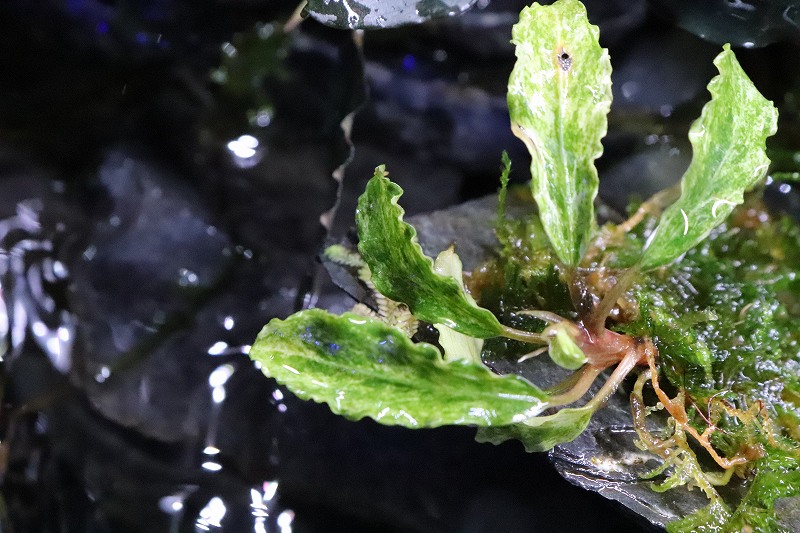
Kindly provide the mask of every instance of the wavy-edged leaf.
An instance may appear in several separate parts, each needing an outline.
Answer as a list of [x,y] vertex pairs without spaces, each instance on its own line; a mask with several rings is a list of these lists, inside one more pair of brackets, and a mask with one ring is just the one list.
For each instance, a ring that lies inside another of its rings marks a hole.
[[477,0],[308,0],[306,10],[316,20],[326,25],[343,29],[356,29],[387,28],[410,24],[418,24],[431,19],[453,16],[466,12]]
[[383,424],[411,427],[434,427],[444,425],[507,425],[535,415],[545,407],[546,394],[517,375],[501,376],[494,374],[484,366],[462,361],[444,362],[436,347],[423,343],[415,344],[399,330],[378,321],[350,313],[338,317],[317,308],[296,313],[285,320],[272,320],[260,333],[250,351],[251,358],[260,363],[263,372],[286,386],[299,397],[327,404],[333,412],[354,419],[369,417]]
[[707,87],[713,98],[704,106],[700,118],[690,127],[689,136],[693,149],[692,161],[681,181],[681,197],[666,210],[650,238],[640,263],[641,270],[647,270],[670,263],[703,240],[712,230],[726,219],[734,207],[743,202],[743,193],[764,177],[770,162],[765,150],[766,139],[777,131],[777,109],[760,94],[739,64],[729,45],[725,46],[714,62],[720,72]]
[[561,0],[549,6],[533,5],[521,11],[519,22],[514,26],[512,42],[516,45],[517,60],[508,83],[508,103],[513,132],[526,143],[532,157],[531,171],[533,195],[538,205],[542,224],[560,260],[567,265],[576,266],[580,260],[595,225],[593,202],[598,190],[598,177],[594,162],[603,152],[601,141],[607,130],[607,116],[611,102],[611,67],[608,52],[598,45],[598,27],[589,24],[585,8],[578,0]]
[[405,303],[416,318],[435,324],[443,324],[460,333],[478,338],[496,337],[502,333],[502,326],[491,312],[478,306],[454,278],[434,272],[432,260],[424,254],[418,243],[415,229],[403,221],[404,210],[396,203],[403,191],[399,186],[388,179],[384,166],[379,166],[359,199],[356,217],[359,236],[359,251],[372,272],[372,281],[379,292],[395,301]]
[[482,427],[477,430],[476,441],[499,444],[508,440],[519,440],[528,452],[548,451],[559,444],[574,440],[586,429],[595,410],[592,406],[578,408],[564,408],[552,415],[532,417],[521,423],[505,426]]

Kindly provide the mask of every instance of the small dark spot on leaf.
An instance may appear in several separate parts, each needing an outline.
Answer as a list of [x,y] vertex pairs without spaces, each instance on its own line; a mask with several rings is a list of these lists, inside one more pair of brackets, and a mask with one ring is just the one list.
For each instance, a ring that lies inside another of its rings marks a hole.
[[569,71],[572,65],[573,60],[569,53],[562,48],[559,52],[557,57],[559,65],[564,72]]

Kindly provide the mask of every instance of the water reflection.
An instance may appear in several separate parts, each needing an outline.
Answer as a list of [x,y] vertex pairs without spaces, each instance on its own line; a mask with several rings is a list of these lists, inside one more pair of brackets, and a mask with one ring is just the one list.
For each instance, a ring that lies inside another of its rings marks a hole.
[[289,510],[283,510],[279,515],[277,520],[277,524],[280,530],[280,533],[292,533],[292,526],[294,519],[295,515],[293,511]]
[[212,497],[205,507],[200,511],[198,520],[196,522],[196,531],[210,531],[214,528],[222,528],[222,520],[227,512],[227,508],[221,498],[217,497]]
[[[233,163],[240,168],[251,168],[257,165],[263,158],[265,154],[265,147],[261,146],[259,140],[253,136],[248,134],[244,134],[232,140],[227,143],[227,148],[232,157]],[[270,124],[267,120],[266,124]]]
[[208,383],[211,388],[211,407],[208,416],[208,423],[203,454],[209,458],[201,464],[201,468],[209,472],[219,472],[223,467],[214,457],[221,451],[217,446],[217,434],[219,430],[220,419],[222,411],[222,405],[227,397],[226,385],[236,369],[233,364],[224,364],[219,366],[211,372],[208,379]]
[[[58,230],[45,230],[39,220],[44,207],[41,199],[29,199],[17,204],[15,215],[0,221],[0,313],[0,335],[4,341],[3,352],[0,357],[10,363],[19,355],[30,332],[31,337],[59,372],[66,373],[71,369],[76,320],[72,314],[63,309],[58,309],[53,295],[55,288],[65,286],[68,279],[68,270],[64,264],[54,258]],[[53,231],[52,235],[46,235],[44,231]],[[65,227],[62,223],[59,230],[64,231]]]
[[251,489],[251,513],[254,520],[253,526],[254,533],[268,533],[268,523],[267,521],[270,516],[275,505],[275,498],[278,488],[278,482],[273,481],[264,483],[261,491],[255,489]]

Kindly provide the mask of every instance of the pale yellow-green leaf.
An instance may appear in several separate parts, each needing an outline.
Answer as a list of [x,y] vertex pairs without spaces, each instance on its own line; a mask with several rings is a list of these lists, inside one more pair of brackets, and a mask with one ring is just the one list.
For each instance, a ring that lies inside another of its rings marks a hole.
[[587,360],[586,356],[574,340],[566,328],[560,328],[556,326],[555,335],[551,338],[549,346],[549,355],[554,362],[563,368],[570,370],[575,370],[581,367]]
[[[449,361],[461,359],[478,364],[482,364],[481,355],[484,340],[460,333],[443,324],[433,324],[439,333],[439,343],[444,351],[444,360]],[[453,278],[465,291],[466,298],[474,304],[474,299],[466,291],[463,281],[463,267],[460,259],[452,247],[441,252],[434,261],[434,270],[439,274]]]

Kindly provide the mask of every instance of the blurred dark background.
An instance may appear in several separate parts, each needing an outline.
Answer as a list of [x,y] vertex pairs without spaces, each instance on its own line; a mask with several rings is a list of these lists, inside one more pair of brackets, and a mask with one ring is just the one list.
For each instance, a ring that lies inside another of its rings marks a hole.
[[[375,166],[383,163],[406,191],[402,203],[410,215],[443,208],[496,191],[501,150],[509,150],[517,183],[528,180],[526,150],[509,132],[504,89],[514,60],[509,32],[524,1],[479,0],[464,14],[411,26],[354,32],[296,18],[296,3],[265,0],[6,0],[0,4],[0,324],[2,347],[0,434],[0,532],[286,532],[384,531],[413,532],[645,531],[649,526],[630,512],[559,477],[544,454],[526,454],[518,444],[478,445],[468,428],[411,431],[336,418],[326,407],[300,401],[259,373],[244,353],[265,322],[311,304],[341,311],[353,304],[329,283],[314,258],[325,238],[342,238],[351,231],[355,200]],[[788,1],[591,0],[585,3],[614,64],[614,102],[600,168],[603,201],[621,211],[631,193],[645,196],[678,179],[691,157],[685,133],[708,97],[705,87],[715,72],[711,60],[729,41],[761,91],[781,108],[781,130],[769,146],[777,170],[797,171],[800,6]],[[770,193],[789,211],[799,207],[789,183]]]

